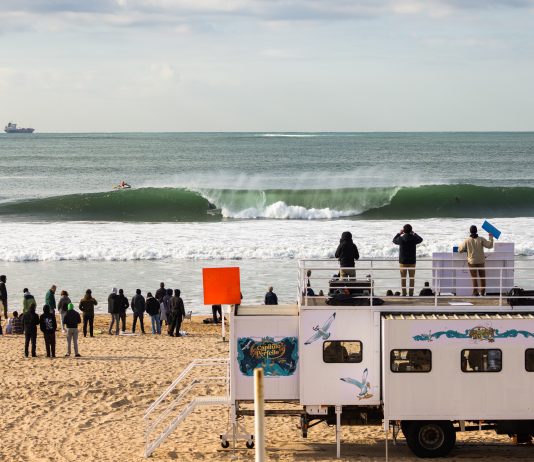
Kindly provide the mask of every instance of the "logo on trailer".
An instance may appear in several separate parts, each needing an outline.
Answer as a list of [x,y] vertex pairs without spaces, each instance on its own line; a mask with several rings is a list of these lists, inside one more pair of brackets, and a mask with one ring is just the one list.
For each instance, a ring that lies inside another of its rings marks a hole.
[[508,339],[515,338],[520,336],[524,338],[534,337],[534,333],[523,330],[511,329],[501,332],[490,325],[483,326],[475,326],[462,332],[455,330],[445,330],[420,334],[413,336],[413,340],[418,342],[423,341],[429,342],[443,338],[450,339],[471,339],[476,342],[487,342],[491,343],[495,342],[495,339]]
[[286,337],[276,340],[272,337],[265,337],[258,339],[248,337],[238,338],[237,345],[237,359],[240,371],[244,376],[252,376],[254,369],[260,367],[264,369],[264,374],[266,377],[289,376],[294,374],[298,364],[298,337]]

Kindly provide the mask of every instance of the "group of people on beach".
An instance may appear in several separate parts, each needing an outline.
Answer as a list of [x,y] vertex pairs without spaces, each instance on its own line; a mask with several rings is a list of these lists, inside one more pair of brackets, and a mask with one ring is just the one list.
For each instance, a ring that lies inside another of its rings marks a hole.
[[[95,308],[98,304],[89,288],[78,304],[79,313],[75,308],[66,290],[61,291],[59,299],[56,303],[56,285],[52,285],[45,295],[45,303],[40,316],[37,312],[37,302],[27,287],[23,289],[22,312],[13,311],[11,319],[8,315],[8,304],[7,279],[6,275],[0,275],[0,302],[3,308],[3,314],[6,321],[6,334],[25,335],[24,355],[29,358],[31,348],[31,356],[36,357],[37,337],[38,330],[41,330],[44,339],[47,357],[56,357],[56,332],[59,328],[56,318],[56,310],[60,318],[61,331],[66,335],[67,350],[65,356],[71,356],[71,346],[73,346],[75,357],[80,357],[78,346],[78,326],[83,322],[83,335],[94,337],[94,326]],[[119,331],[126,332],[126,313],[128,308],[132,308],[133,316],[132,333],[135,333],[138,322],[142,334],[145,334],[144,319],[145,312],[151,317],[152,333],[160,336],[164,322],[167,327],[167,335],[181,337],[180,328],[186,313],[180,290],[166,288],[162,281],[154,297],[150,291],[145,298],[139,288],[129,301],[122,289],[113,288],[108,298],[108,311],[110,318],[108,333],[112,335],[119,335]],[[1,313],[0,314],[0,335],[3,335]]]
[[[486,292],[485,258],[484,249],[493,249],[493,235],[489,232],[489,239],[479,236],[477,226],[471,225],[468,236],[458,247],[458,252],[467,254],[467,261],[473,288],[472,296],[484,296]],[[411,224],[405,224],[401,230],[394,236],[393,243],[399,247],[399,260],[402,296],[414,296],[414,290],[416,263],[416,246],[423,242],[423,238],[414,232]],[[352,234],[346,230],[342,235],[334,256],[340,261],[340,278],[356,278],[355,261],[359,259],[358,249],[352,238]],[[432,291],[427,283],[420,295],[431,295]],[[407,290],[407,279],[409,279],[409,286]]]

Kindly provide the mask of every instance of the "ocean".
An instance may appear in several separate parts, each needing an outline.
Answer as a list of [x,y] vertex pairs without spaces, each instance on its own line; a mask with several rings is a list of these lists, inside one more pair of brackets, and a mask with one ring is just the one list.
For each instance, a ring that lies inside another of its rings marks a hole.
[[[241,266],[243,303],[259,303],[269,285],[273,285],[282,303],[290,303],[296,300],[296,261],[300,258],[332,258],[342,231],[351,231],[363,257],[396,258],[397,250],[390,240],[402,225],[408,221],[425,240],[419,247],[419,256],[429,256],[436,251],[447,251],[467,234],[468,227],[487,219],[504,232],[502,240],[515,242],[518,257],[534,256],[534,133],[199,133],[41,134],[26,135],[0,135],[0,272],[7,275],[11,302],[17,306],[24,286],[30,288],[40,304],[51,283],[69,291],[74,299],[80,299],[86,289],[91,287],[105,312],[105,299],[113,286],[122,287],[130,297],[137,288],[155,291],[162,280],[171,288],[181,288],[187,307],[197,313],[209,310],[202,303],[201,268],[208,266]],[[123,179],[134,188],[117,192],[111,188]]]

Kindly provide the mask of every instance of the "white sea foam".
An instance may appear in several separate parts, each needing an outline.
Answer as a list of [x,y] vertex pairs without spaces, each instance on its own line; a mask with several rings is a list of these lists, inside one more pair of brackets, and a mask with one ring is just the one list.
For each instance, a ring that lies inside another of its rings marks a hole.
[[[239,259],[288,260],[302,258],[332,258],[341,233],[346,230],[351,231],[362,255],[366,257],[395,257],[398,251],[392,243],[392,237],[404,223],[397,220],[383,221],[348,220],[318,221],[277,221],[267,219],[254,221],[231,221],[210,223],[0,223],[0,262],[81,260],[102,261],[159,260],[198,260]],[[419,255],[428,256],[437,251],[448,251],[466,235],[466,231],[472,223],[479,224],[482,220],[459,219],[449,220],[427,219],[413,222],[414,229],[423,236],[424,241],[418,248]],[[517,255],[534,255],[534,234],[522,232],[534,228],[534,217],[491,220],[503,233],[502,241],[515,242]]]
[[263,218],[276,219],[298,219],[302,220],[323,219],[330,219],[357,215],[362,212],[353,210],[343,211],[333,210],[329,208],[324,208],[320,209],[314,208],[308,209],[301,206],[294,206],[288,205],[281,200],[267,206],[259,208],[254,207],[234,212],[227,208],[223,207],[222,212],[223,216],[228,218],[247,219]]

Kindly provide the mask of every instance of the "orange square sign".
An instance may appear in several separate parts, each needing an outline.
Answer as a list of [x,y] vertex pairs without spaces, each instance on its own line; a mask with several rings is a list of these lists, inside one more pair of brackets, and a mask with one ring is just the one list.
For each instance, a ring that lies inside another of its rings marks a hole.
[[203,268],[203,278],[204,300],[204,305],[224,304],[229,305],[241,303],[240,280],[240,267],[224,267],[222,268]]

